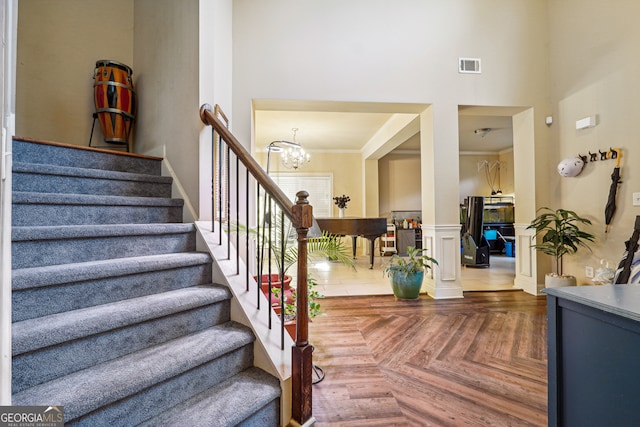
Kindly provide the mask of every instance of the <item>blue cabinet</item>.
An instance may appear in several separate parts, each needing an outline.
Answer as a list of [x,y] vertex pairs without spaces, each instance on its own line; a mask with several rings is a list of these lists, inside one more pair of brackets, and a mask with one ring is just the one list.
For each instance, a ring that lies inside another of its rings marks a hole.
[[640,426],[640,285],[603,285],[544,289],[547,296],[548,338],[548,426]]

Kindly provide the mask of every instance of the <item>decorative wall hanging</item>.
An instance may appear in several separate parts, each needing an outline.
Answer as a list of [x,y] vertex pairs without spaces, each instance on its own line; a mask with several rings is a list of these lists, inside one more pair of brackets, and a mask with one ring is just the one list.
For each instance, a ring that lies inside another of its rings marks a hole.
[[584,167],[584,161],[579,157],[575,157],[569,158],[563,160],[558,164],[557,169],[559,174],[564,177],[574,177],[580,174]]

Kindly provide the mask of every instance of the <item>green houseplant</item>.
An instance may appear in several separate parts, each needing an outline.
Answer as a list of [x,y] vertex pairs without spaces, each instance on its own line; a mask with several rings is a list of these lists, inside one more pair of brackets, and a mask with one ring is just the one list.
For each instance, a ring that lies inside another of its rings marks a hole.
[[[292,288],[290,293],[287,294],[284,299],[284,325],[291,338],[295,340],[296,326],[296,315],[297,293],[295,288]],[[307,295],[309,307],[309,318],[312,319],[322,314],[320,304],[317,300],[324,298],[324,295],[320,294],[316,288],[317,284],[316,280],[309,274],[307,280],[307,285],[308,293]],[[272,290],[274,298],[279,302],[272,303],[272,307],[277,314],[281,315],[282,306],[279,301],[281,297],[281,287],[274,287]]]
[[393,292],[396,298],[405,299],[418,299],[423,280],[425,269],[430,269],[432,264],[438,265],[438,262],[433,258],[423,253],[427,250],[411,246],[407,246],[407,257],[403,257],[397,254],[393,255],[384,270],[390,280]]
[[[271,234],[270,244],[266,250],[271,252],[271,259],[278,271],[277,278],[284,278],[285,308],[285,322],[294,325],[288,328],[289,332],[295,339],[296,287],[287,288],[287,284],[291,281],[291,276],[285,275],[288,271],[298,260],[297,234],[288,220],[286,221],[275,221],[272,227],[253,229],[240,224],[232,224],[230,229],[245,233],[249,233],[262,239]],[[319,237],[309,237],[307,243],[307,258],[327,258],[355,268],[355,264],[348,250],[340,237],[323,231]],[[317,281],[309,274],[307,279],[308,291],[309,317],[313,318],[321,314],[319,300],[325,296],[316,290]],[[276,309],[280,309],[281,284],[274,285],[272,280],[272,306]],[[262,286],[263,294],[268,295],[269,284],[268,274],[264,274],[260,281]],[[263,260],[268,261],[266,254]],[[284,257],[280,254],[283,250]]]
[[553,257],[555,261],[555,273],[550,273],[545,276],[545,287],[571,286],[576,284],[576,277],[563,274],[563,255],[576,253],[580,247],[590,250],[589,243],[594,241],[595,236],[579,228],[584,225],[591,225],[591,221],[580,216],[574,211],[559,209],[553,210],[544,206],[538,210],[538,215],[526,229],[535,229],[535,238],[541,237],[538,243],[531,246],[535,249]]

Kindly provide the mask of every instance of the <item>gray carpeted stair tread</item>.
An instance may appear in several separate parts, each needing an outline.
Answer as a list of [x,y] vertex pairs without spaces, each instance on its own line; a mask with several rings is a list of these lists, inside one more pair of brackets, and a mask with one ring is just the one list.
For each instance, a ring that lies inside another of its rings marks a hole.
[[209,263],[211,259],[207,253],[199,252],[182,252],[176,253],[123,258],[58,265],[27,268],[12,270],[12,287],[13,291],[52,286],[73,282],[102,279],[115,276],[129,275],[166,270]]
[[[224,382],[201,393],[140,425],[139,427],[170,426],[180,425],[194,427],[227,426],[235,426],[271,402],[279,398],[281,392],[278,380],[258,368],[250,368],[238,374]],[[272,420],[263,420],[258,424],[264,426],[275,425]],[[275,404],[273,409],[279,409],[279,404]]]
[[71,225],[112,224],[182,223],[182,209],[185,202],[181,199],[174,199],[154,197],[122,196],[55,193],[13,192],[12,226],[48,225],[55,226]]
[[132,153],[127,153],[93,149],[88,147],[47,141],[42,141],[19,137],[13,137],[12,156],[14,162],[23,162],[49,164],[65,166],[76,166],[80,164],[87,168],[139,173],[161,176],[161,158],[139,155]]
[[55,345],[67,341],[74,340],[157,318],[199,307],[230,298],[230,293],[226,287],[212,285],[210,286],[195,286],[167,292],[71,311],[18,322],[12,325],[12,351],[14,356],[23,353]]
[[212,284],[212,257],[207,253],[196,253],[196,225],[182,223],[184,201],[171,198],[172,178],[162,176],[162,158],[18,138],[13,141],[12,241],[12,285],[13,405],[65,405],[65,425],[98,427],[120,425],[223,425],[257,426],[280,425],[280,380],[254,367],[254,334],[250,329],[231,320],[231,294],[226,287]]
[[52,226],[16,226],[12,227],[12,241],[50,240],[63,239],[75,239],[105,237],[115,237],[187,233],[195,231],[195,225],[190,223],[168,223],[160,224],[111,224]]
[[172,184],[172,178],[170,177],[129,172],[123,172],[100,169],[81,168],[68,166],[32,163],[14,162],[12,166],[13,172],[26,173],[37,173],[49,175],[67,176],[89,178],[135,181],[163,184]]
[[234,322],[228,322],[205,330],[127,355],[34,387],[13,395],[12,405],[64,405],[66,419],[74,419],[97,409],[111,404],[190,370],[211,360],[252,343],[255,340],[251,330]]
[[12,227],[12,268],[16,269],[121,258],[195,251],[196,247],[195,225],[191,224],[171,223],[159,223],[155,226],[152,224],[96,225],[49,227]]
[[165,206],[183,206],[185,202],[181,199],[176,199],[153,197],[134,197],[120,196],[100,195],[78,194],[52,193],[24,192],[12,192],[12,200],[14,204],[70,205],[89,205],[112,206],[144,206],[149,207],[156,206],[160,207]]
[[111,195],[134,197],[158,197],[171,198],[173,178],[162,176],[76,167],[17,162],[13,164],[13,191],[76,194]]

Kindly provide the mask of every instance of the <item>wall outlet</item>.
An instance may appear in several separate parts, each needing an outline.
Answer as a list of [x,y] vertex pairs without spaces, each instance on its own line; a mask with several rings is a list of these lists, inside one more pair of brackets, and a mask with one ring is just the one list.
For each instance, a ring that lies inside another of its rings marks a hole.
[[594,272],[593,267],[589,266],[586,266],[585,269],[585,276],[588,278],[593,278],[594,276]]

